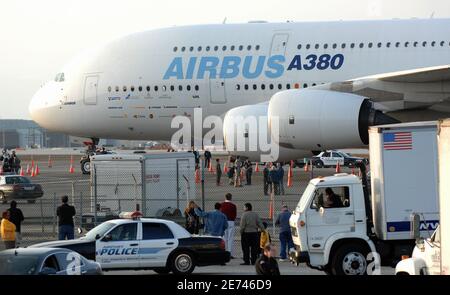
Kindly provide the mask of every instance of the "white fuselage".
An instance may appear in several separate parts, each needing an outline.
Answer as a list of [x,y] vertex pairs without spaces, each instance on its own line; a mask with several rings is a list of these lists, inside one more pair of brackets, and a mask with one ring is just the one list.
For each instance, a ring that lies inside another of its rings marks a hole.
[[46,83],[34,96],[30,105],[31,117],[44,128],[79,136],[95,138],[138,139],[169,140],[175,130],[170,127],[172,118],[179,115],[193,116],[194,108],[202,108],[204,117],[211,115],[223,116],[230,109],[239,106],[267,102],[274,93],[291,88],[303,88],[325,83],[346,80],[376,74],[449,64],[450,58],[450,19],[428,20],[355,21],[282,23],[257,23],[187,26],[147,31],[126,36],[91,51],[68,65],[61,72],[65,77]]

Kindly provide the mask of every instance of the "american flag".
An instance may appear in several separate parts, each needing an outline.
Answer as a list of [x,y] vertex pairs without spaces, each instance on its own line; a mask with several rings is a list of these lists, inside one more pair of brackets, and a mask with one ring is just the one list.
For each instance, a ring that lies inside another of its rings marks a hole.
[[392,133],[384,133],[383,136],[383,145],[385,150],[411,150],[412,148],[412,136],[411,132],[394,132]]

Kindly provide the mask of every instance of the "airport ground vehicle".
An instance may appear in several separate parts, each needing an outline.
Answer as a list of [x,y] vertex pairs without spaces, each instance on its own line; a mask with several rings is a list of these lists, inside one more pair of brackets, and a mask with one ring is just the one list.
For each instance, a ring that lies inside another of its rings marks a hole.
[[41,185],[33,183],[27,178],[23,176],[17,175],[4,175],[0,177],[0,202],[5,203],[10,200],[26,200],[30,203],[35,203],[36,199],[42,197],[44,193],[42,189]]
[[[391,265],[400,259],[402,255],[411,255],[415,240],[411,236],[411,218],[414,213],[422,215],[421,236],[426,237],[429,230],[434,230],[438,223],[438,199],[436,122],[420,122],[370,127],[371,195],[369,195],[364,163],[358,163],[362,178],[344,173],[329,177],[317,178],[311,180],[290,220],[296,251],[291,253],[290,258],[295,263],[305,262],[311,267],[333,274],[364,274],[373,271],[373,266],[381,265]],[[328,187],[341,198],[333,206],[329,206]]]
[[450,176],[450,119],[439,121],[438,134],[439,182],[439,197],[440,219],[440,225],[430,238],[424,239],[420,238],[418,232],[418,226],[421,216],[417,216],[414,228],[414,236],[417,238],[415,247],[411,258],[404,259],[396,265],[396,275],[422,275],[445,274],[450,274],[450,254],[448,250],[450,243],[449,231],[450,225],[450,218],[448,214],[450,207],[449,196],[450,190],[450,186],[447,180]]
[[92,212],[97,211],[103,206],[113,212],[134,211],[137,204],[144,216],[151,217],[175,214],[177,209],[184,208],[188,201],[195,198],[195,163],[193,153],[185,152],[168,153],[164,152],[137,154],[121,154],[97,155],[92,157],[91,166],[93,185]]
[[82,156],[80,160],[81,170],[83,174],[90,174],[90,172],[91,158],[96,155],[113,154],[115,153],[111,151],[103,151],[97,152],[90,149],[89,148],[86,152],[86,154]]
[[188,274],[192,272],[196,266],[222,265],[230,261],[230,253],[226,251],[223,239],[217,237],[199,236],[191,236],[183,227],[172,221],[159,219],[139,218],[140,212],[130,212],[121,215],[122,219],[111,220],[103,223],[88,232],[84,237],[74,240],[49,242],[35,245],[30,247],[58,247],[67,248],[77,252],[89,259],[94,259],[99,262],[104,270],[131,269],[151,269],[158,273]]
[[336,166],[338,162],[340,166],[355,167],[358,162],[364,162],[367,166],[368,162],[368,159],[357,157],[353,157],[349,155],[344,152],[332,150],[324,151],[317,155],[311,158],[312,164],[317,168],[332,166]]
[[86,275],[102,275],[102,270],[100,264],[94,261],[89,260],[75,252],[68,249],[56,248],[18,248],[16,249],[11,249],[0,252],[0,275]]

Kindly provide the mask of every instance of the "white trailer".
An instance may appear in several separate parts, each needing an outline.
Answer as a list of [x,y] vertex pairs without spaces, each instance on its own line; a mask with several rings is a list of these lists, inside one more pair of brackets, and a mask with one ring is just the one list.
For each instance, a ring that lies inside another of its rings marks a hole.
[[371,195],[369,195],[364,163],[360,163],[362,178],[344,173],[333,176],[312,179],[301,198],[290,220],[293,238],[297,250],[290,253],[291,262],[297,263],[306,262],[308,266],[333,274],[362,274],[379,271],[379,264],[390,265],[400,259],[402,255],[410,255],[414,246],[414,240],[411,234],[411,218],[417,214],[422,216],[421,236],[426,237],[437,227],[439,218],[438,211],[437,122],[421,122],[370,127],[369,133],[370,138],[371,188]]
[[136,203],[144,215],[150,217],[163,215],[162,210],[183,210],[189,200],[196,198],[195,185],[195,167],[194,154],[187,152],[159,153],[135,154],[110,154],[93,156],[91,160],[92,196],[92,210],[101,211],[110,211],[115,212],[136,210]]

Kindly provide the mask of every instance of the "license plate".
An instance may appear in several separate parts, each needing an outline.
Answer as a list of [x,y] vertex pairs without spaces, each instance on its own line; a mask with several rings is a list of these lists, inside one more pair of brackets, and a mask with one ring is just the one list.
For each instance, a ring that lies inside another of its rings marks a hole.
[[27,191],[34,190],[34,186],[32,187],[24,187],[24,190],[29,190]]

